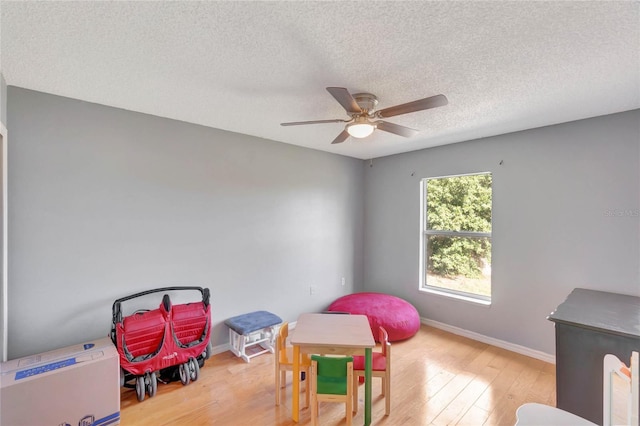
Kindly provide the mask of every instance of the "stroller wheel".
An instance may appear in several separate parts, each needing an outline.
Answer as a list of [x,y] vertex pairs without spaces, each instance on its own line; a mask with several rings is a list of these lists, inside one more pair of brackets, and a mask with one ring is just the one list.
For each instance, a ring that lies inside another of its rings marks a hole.
[[157,377],[155,372],[150,372],[152,373],[147,373],[145,382],[146,381],[147,383],[146,390],[150,398],[156,395],[157,389]]
[[138,376],[136,379],[136,393],[138,401],[141,402],[145,399],[145,381],[144,376]]
[[190,358],[188,362],[189,366],[190,377],[192,381],[194,381],[198,380],[199,376],[199,366],[198,362],[194,357]]
[[190,371],[189,362],[185,362],[187,363],[180,364],[179,367],[179,372],[181,383],[184,385],[188,385],[190,381],[191,376]]
[[211,342],[209,342],[206,347],[205,351],[203,355],[204,356],[204,360],[208,360],[210,357],[212,353],[212,346]]

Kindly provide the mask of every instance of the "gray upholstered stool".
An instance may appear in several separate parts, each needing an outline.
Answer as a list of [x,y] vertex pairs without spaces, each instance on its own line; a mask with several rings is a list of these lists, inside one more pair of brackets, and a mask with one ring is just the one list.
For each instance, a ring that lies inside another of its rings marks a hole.
[[[274,353],[274,343],[278,325],[282,323],[282,319],[278,316],[272,313],[265,311],[256,311],[250,313],[244,314],[227,319],[225,323],[229,328],[229,342],[232,352],[237,356],[249,363],[251,358],[267,352]],[[247,354],[247,349],[253,347],[261,347],[257,352],[253,351]]]

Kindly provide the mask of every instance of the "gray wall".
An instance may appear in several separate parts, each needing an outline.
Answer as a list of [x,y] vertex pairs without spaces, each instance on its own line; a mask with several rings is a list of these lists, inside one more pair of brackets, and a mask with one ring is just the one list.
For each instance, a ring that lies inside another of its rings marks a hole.
[[[9,166],[9,328],[8,337],[9,359],[108,335],[111,323],[111,306],[115,299],[143,290],[172,285],[199,285],[211,288],[213,311],[213,345],[227,343],[227,329],[221,322],[231,316],[265,308],[292,322],[300,312],[321,310],[340,295],[362,290],[363,161],[242,135],[21,89],[8,87]],[[136,301],[150,309],[159,306],[160,296]],[[310,295],[310,285],[318,286],[316,295]],[[182,295],[186,301],[199,295]]]
[[[5,267],[4,263],[1,259],[0,262],[0,361],[5,360],[6,356],[5,338],[4,303],[3,287],[4,283],[2,283]],[[1,217],[0,226],[0,258],[3,259],[5,248],[3,243],[4,239],[4,230],[2,223],[6,219],[3,214],[4,210],[3,206],[4,176],[2,168],[4,163],[3,158],[3,151],[2,146],[5,142],[4,138],[0,138],[0,213]],[[0,123],[6,127],[6,110],[7,98],[6,94],[7,90],[6,83],[3,75],[0,71]]]
[[[623,113],[376,159],[371,167],[365,167],[365,281],[367,290],[391,293],[412,301],[423,317],[550,354],[554,353],[554,327],[545,317],[576,287],[640,295],[640,217],[640,110]],[[493,172],[492,306],[486,307],[419,291],[419,183],[422,178],[485,171]]]
[[4,77],[0,71],[0,120],[6,127],[7,117],[7,86]]

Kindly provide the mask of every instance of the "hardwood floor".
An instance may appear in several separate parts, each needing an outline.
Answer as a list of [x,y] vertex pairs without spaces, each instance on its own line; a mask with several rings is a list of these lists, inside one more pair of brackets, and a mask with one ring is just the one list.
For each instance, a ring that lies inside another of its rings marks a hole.
[[[555,365],[422,325],[417,335],[406,341],[392,343],[391,415],[384,417],[384,399],[380,394],[380,379],[373,379],[372,425],[514,425],[516,408],[527,401],[555,405]],[[122,388],[121,413],[121,425],[272,425],[276,426],[297,425],[291,419],[291,374],[288,378],[282,406],[275,407],[274,370],[274,354],[258,355],[248,364],[227,351],[210,358],[201,370],[199,380],[184,387],[180,382],[159,385],[156,396],[138,403],[134,390]],[[320,404],[320,425],[344,425],[344,404],[327,404]],[[363,408],[364,386],[359,386],[359,409],[354,418],[354,426],[363,424]],[[299,425],[310,425],[310,408],[302,408]]]

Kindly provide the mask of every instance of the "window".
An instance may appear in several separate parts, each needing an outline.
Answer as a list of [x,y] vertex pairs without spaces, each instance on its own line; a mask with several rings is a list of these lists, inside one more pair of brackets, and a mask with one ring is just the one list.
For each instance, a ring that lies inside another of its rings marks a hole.
[[422,179],[421,184],[421,223],[422,221],[420,280],[422,289],[489,304],[491,299],[491,247],[492,177],[490,173]]

